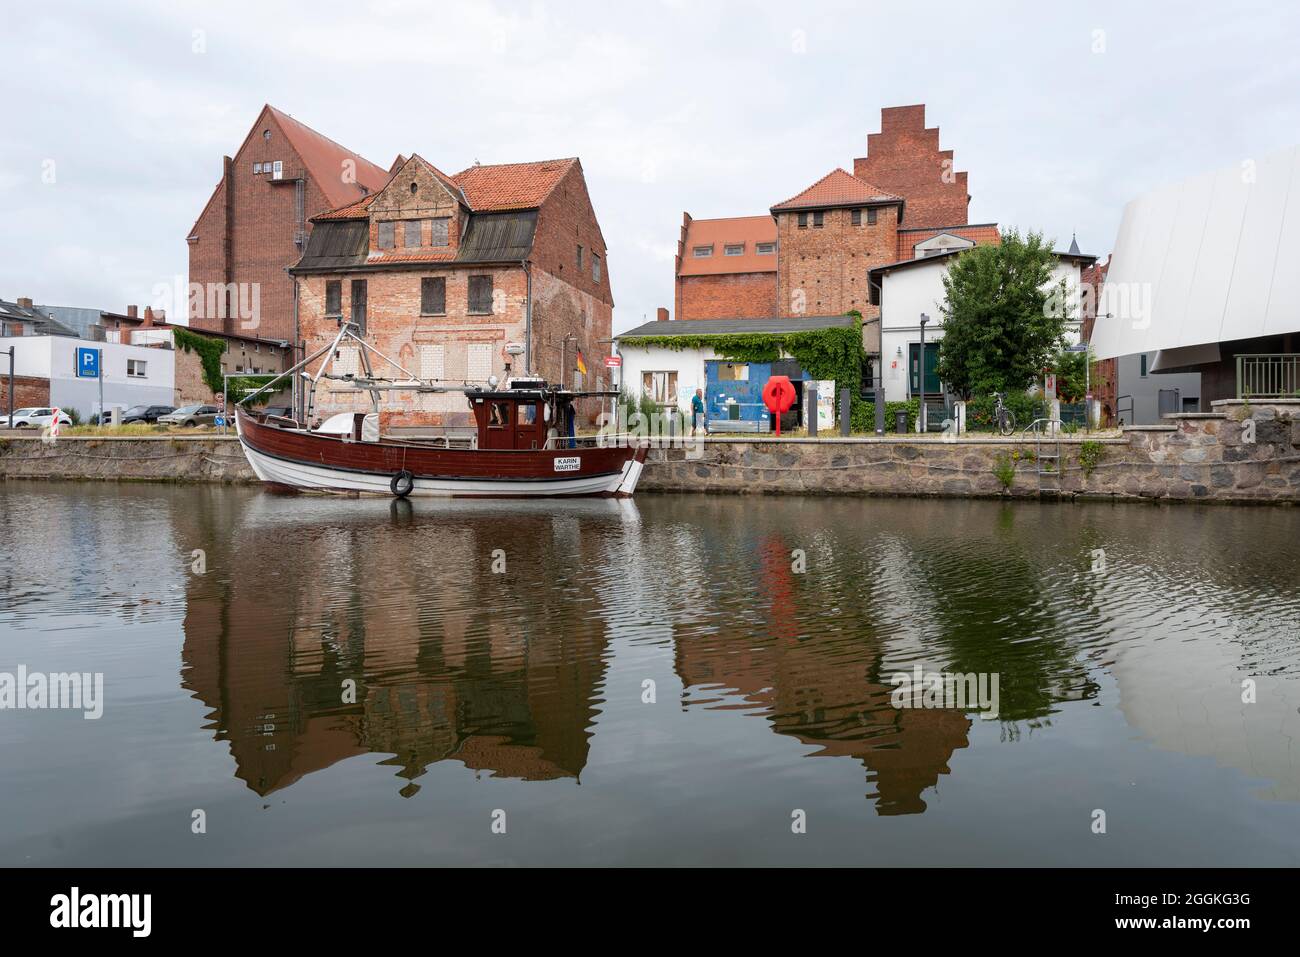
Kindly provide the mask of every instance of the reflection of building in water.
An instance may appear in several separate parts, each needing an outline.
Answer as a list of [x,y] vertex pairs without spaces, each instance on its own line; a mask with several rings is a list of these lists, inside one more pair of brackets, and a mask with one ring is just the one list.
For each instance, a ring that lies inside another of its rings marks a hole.
[[676,671],[686,685],[697,688],[691,704],[707,706],[721,703],[720,697],[706,697],[710,689],[733,689],[743,700],[761,707],[775,730],[821,749],[813,754],[850,757],[865,765],[877,811],[881,815],[920,813],[927,808],[922,793],[937,784],[955,750],[966,747],[971,719],[956,710],[896,709],[890,705],[891,686],[872,681],[868,675],[870,662],[858,659],[845,663],[843,643],[818,639],[780,639],[756,645],[752,634],[723,635],[706,647],[703,642],[678,642]]
[[[776,731],[820,748],[815,754],[850,757],[865,764],[879,815],[921,813],[926,807],[922,792],[937,785],[939,775],[948,773],[948,762],[955,749],[967,747],[971,720],[956,710],[894,708],[889,701],[893,687],[872,676],[880,661],[879,641],[871,636],[846,641],[845,635],[801,635],[800,623],[816,619],[805,603],[793,583],[789,549],[779,534],[758,539],[758,560],[769,629],[761,636],[743,628],[724,631],[704,641],[679,641],[676,645],[676,670],[685,685],[733,689],[746,701],[760,705]],[[867,623],[872,617],[866,613],[859,620]],[[697,696],[694,703],[709,705]]]
[[[229,741],[238,776],[260,795],[285,787],[305,775],[364,752],[383,753],[408,783],[401,793],[408,796],[419,789],[413,782],[434,762],[452,758],[475,770],[528,780],[577,777],[587,762],[594,693],[602,678],[605,639],[598,624],[574,627],[553,590],[537,587],[549,571],[526,561],[522,544],[552,535],[549,516],[512,515],[508,525],[442,518],[436,523],[389,524],[372,517],[314,528],[261,526],[247,519],[229,524],[237,530],[229,553],[207,555],[212,574],[192,581],[185,624],[184,685],[211,708],[216,737]],[[511,610],[527,602],[532,622],[564,619],[566,626],[526,636]],[[493,576],[492,550],[510,546],[515,574]],[[591,546],[579,533],[572,543],[579,552]],[[310,556],[299,562],[284,562],[285,553]],[[355,696],[347,695],[347,681],[355,681]]]

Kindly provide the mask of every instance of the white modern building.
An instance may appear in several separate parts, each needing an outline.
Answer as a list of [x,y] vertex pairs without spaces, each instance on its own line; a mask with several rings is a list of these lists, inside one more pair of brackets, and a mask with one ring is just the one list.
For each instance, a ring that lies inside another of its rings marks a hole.
[[[925,328],[927,380],[925,386],[927,397],[944,395],[943,386],[933,372],[943,336],[943,308],[946,297],[943,280],[954,257],[975,245],[970,239],[944,234],[930,241],[935,247],[925,250],[918,244],[916,257],[875,268],[869,273],[874,303],[881,307],[881,353],[877,381],[882,383],[887,401],[903,401],[920,393],[921,316],[929,316]],[[1057,263],[1050,282],[1053,286],[1064,279],[1071,320],[1067,325],[1067,342],[1072,345],[1079,341],[1083,312],[1082,269],[1096,261],[1096,257],[1082,254],[1073,246],[1070,252],[1057,252]]]
[[1100,359],[1155,353],[1151,373],[1200,372],[1200,404],[1241,396],[1288,397],[1300,394],[1300,184],[1300,145],[1164,187],[1127,204],[1098,306],[1092,345]]
[[175,355],[174,350],[96,341],[60,335],[0,336],[0,353],[14,347],[14,376],[49,379],[50,387],[49,405],[66,410],[76,409],[84,420],[100,412],[100,383],[98,379],[78,376],[79,349],[95,351],[103,376],[103,399],[106,407],[120,406],[125,409],[135,405],[173,405],[175,383]]

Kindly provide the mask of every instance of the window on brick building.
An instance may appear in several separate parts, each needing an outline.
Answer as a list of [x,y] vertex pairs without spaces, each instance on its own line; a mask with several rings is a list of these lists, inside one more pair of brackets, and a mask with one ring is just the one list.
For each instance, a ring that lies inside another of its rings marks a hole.
[[391,221],[379,223],[377,229],[377,239],[379,248],[384,249],[390,249],[395,247],[395,224]]
[[255,162],[253,165],[253,173],[256,175],[262,173],[262,164],[259,162]]
[[593,253],[592,259],[593,279],[598,282],[601,280],[601,258]]
[[444,315],[446,310],[446,281],[444,277],[424,277],[421,281],[421,315]]
[[797,224],[799,228],[806,228],[808,224],[808,216],[807,212],[799,212]]
[[431,220],[431,246],[447,246],[449,243],[449,217],[439,217]]
[[758,243],[756,246],[756,253],[760,255],[770,255],[775,254],[777,244],[773,242],[767,242],[765,243]]
[[693,250],[693,254],[695,258],[707,258],[713,255],[713,245],[707,245],[705,246],[695,246]]
[[468,312],[472,314],[488,315],[493,313],[493,283],[491,275],[481,275],[479,276],[470,276],[468,283]]
[[815,211],[813,214],[813,228],[822,228],[824,224],[824,211]]
[[583,270],[583,255],[584,251],[583,246],[579,244],[576,247],[576,264],[579,271]]
[[419,247],[421,244],[421,221],[417,220],[404,221],[404,230],[403,245],[406,247]]
[[357,326],[360,334],[364,335],[366,331],[367,307],[367,283],[365,279],[351,281],[351,322]]
[[338,317],[342,315],[341,292],[342,280],[329,280],[326,282],[325,315],[331,317]]
[[867,209],[867,221],[868,225],[875,225],[877,221],[877,209],[873,207]]
[[739,256],[743,255],[745,246],[743,242],[736,244],[728,244],[724,245],[724,256]]
[[851,225],[858,226],[862,224],[862,209],[853,209],[851,212]]

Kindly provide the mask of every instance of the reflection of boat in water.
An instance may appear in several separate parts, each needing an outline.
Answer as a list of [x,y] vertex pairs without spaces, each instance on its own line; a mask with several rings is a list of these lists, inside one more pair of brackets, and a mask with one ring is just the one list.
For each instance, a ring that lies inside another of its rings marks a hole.
[[[411,377],[401,380],[378,379],[370,373],[368,360],[364,378],[351,374],[337,377],[370,394],[375,411],[339,413],[312,428],[310,398],[305,422],[236,408],[236,428],[248,461],[259,478],[272,485],[297,490],[393,495],[491,497],[632,496],[649,448],[644,444],[593,445],[574,436],[575,399],[617,396],[615,392],[577,392],[556,387],[534,378],[509,380],[500,390],[494,378],[484,387],[440,385]],[[464,392],[477,427],[468,447],[454,447],[447,436],[424,438],[381,436],[378,393],[405,388],[427,393]],[[345,336],[364,350],[372,349],[345,325],[331,345],[312,383],[324,375]],[[284,374],[290,375],[327,351],[323,349]]]

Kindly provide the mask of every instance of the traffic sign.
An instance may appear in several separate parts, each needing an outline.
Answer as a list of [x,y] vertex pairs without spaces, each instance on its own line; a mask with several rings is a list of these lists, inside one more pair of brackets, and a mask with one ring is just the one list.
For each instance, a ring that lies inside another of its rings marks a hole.
[[616,368],[620,366],[622,361],[620,356],[609,356],[605,358],[605,366],[612,368]]
[[100,350],[92,348],[78,347],[76,351],[76,375],[80,378],[99,378]]

